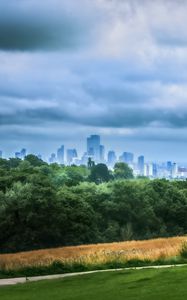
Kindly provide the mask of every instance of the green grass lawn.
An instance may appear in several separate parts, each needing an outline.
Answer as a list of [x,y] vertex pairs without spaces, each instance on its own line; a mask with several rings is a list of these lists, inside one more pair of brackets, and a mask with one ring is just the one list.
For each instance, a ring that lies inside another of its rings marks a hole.
[[187,267],[179,267],[181,268],[164,269],[154,270],[156,269],[136,270],[102,273],[62,279],[21,284],[15,286],[3,287],[0,288],[0,299],[3,300],[70,300],[130,300],[174,300],[182,300],[187,299]]

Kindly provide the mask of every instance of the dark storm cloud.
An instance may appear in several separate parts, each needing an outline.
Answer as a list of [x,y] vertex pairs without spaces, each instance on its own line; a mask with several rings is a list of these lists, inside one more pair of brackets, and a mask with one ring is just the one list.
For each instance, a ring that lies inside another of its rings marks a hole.
[[83,40],[83,28],[80,19],[76,18],[75,12],[66,10],[66,8],[61,5],[64,1],[60,2],[45,1],[44,6],[38,1],[21,1],[13,0],[9,2],[2,0],[0,3],[0,49],[5,50],[37,50],[66,49],[77,48]]
[[0,113],[0,125],[32,125],[51,124],[52,127],[54,123],[55,124],[60,124],[64,122],[71,124],[75,124],[78,126],[89,126],[111,128],[130,128],[155,127],[159,128],[163,127],[170,128],[183,128],[187,127],[187,111],[171,111],[158,109],[134,108],[125,108],[122,106],[115,107],[115,106],[106,107],[100,111],[94,112],[89,112],[80,108],[76,113],[70,109],[66,109],[62,110],[65,105],[60,106],[56,108],[18,109],[12,113]]

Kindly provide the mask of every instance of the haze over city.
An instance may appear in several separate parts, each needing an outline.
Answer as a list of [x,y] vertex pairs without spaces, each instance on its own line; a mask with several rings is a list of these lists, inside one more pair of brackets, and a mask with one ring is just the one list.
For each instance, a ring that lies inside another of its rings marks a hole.
[[14,152],[24,147],[34,153],[41,153],[46,157],[64,143],[69,148],[76,147],[80,153],[86,148],[85,139],[92,133],[102,135],[102,140],[108,150],[114,149],[120,154],[125,151],[129,151],[139,155],[143,153],[148,160],[186,162],[187,133],[187,89],[186,85],[187,77],[187,45],[186,22],[187,1],[177,0],[170,1],[164,0],[153,1],[123,0],[97,0],[93,1],[83,0],[48,0],[44,3],[34,0],[24,1],[13,0],[9,2],[1,0],[0,5],[0,87],[0,149],[9,156]]

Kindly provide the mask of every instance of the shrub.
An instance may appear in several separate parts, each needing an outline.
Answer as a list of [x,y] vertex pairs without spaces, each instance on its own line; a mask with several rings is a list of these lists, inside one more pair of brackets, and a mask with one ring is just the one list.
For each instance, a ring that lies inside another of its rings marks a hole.
[[180,250],[180,256],[183,258],[187,259],[187,241],[186,241],[182,243],[182,246]]

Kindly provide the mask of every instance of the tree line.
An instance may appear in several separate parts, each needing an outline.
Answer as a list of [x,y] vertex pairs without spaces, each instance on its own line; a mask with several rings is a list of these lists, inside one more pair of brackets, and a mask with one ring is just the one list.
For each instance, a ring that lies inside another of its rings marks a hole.
[[62,166],[55,164],[49,165],[33,155],[29,155],[23,161],[19,159],[0,159],[0,252],[12,252],[43,248],[93,243],[120,241],[135,239],[143,239],[181,235],[187,234],[187,181],[149,180],[145,178],[133,179],[132,171],[126,164],[120,163],[116,164],[114,171],[109,171],[106,165],[102,164],[87,166]]

